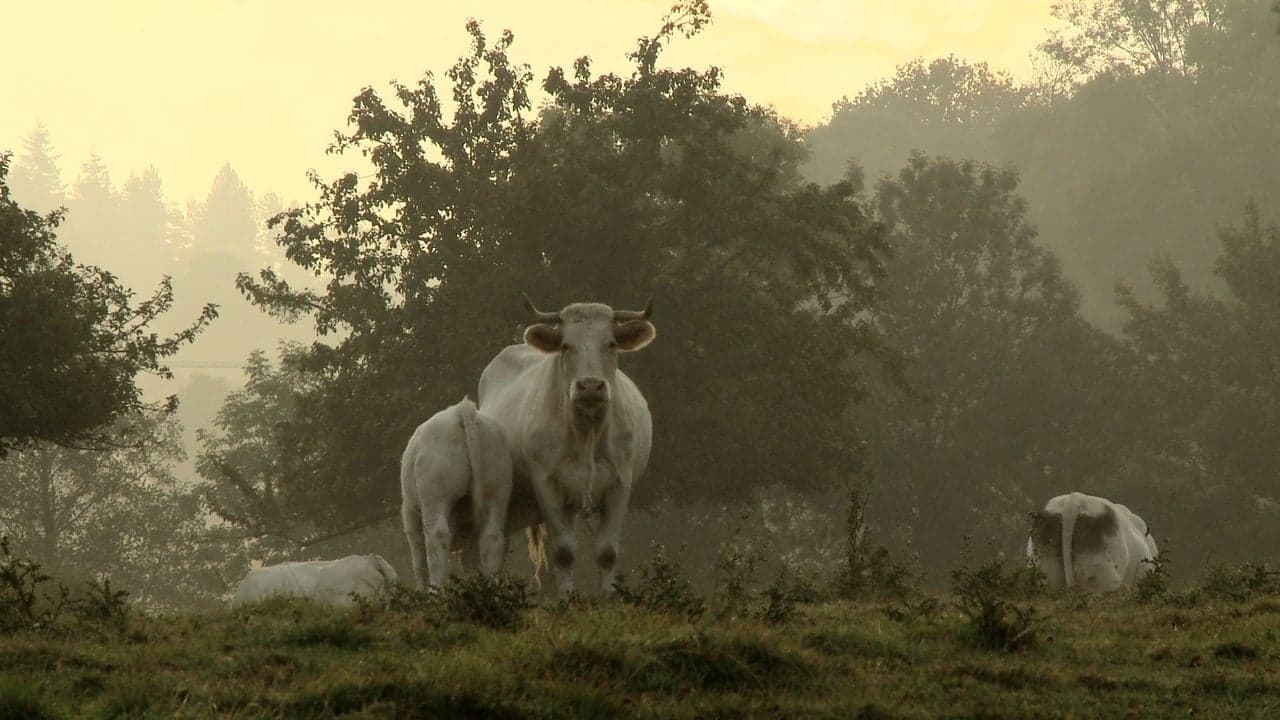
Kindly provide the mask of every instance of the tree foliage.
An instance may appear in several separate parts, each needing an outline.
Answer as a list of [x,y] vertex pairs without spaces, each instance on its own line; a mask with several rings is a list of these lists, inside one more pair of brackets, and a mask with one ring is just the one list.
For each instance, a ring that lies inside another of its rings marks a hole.
[[875,479],[872,502],[874,522],[907,539],[927,557],[930,571],[955,565],[960,537],[1017,537],[1024,519],[1023,511],[1064,488],[1097,487],[1120,440],[1112,431],[1118,424],[1106,403],[1120,388],[1111,364],[1118,353],[1114,343],[1079,318],[1077,292],[1063,276],[1057,258],[1035,243],[1035,231],[1026,221],[1026,203],[1017,194],[1017,175],[1013,170],[916,154],[896,178],[881,181],[875,199],[877,214],[889,230],[895,253],[885,285],[885,301],[875,314],[895,342],[911,353],[913,364],[906,374],[914,395],[882,387],[855,413],[861,434],[868,440]]
[[472,52],[448,70],[451,115],[431,74],[413,87],[397,84],[391,103],[369,88],[356,97],[348,133],[340,133],[334,150],[367,156],[375,171],[365,183],[354,172],[318,186],[319,201],[277,217],[278,240],[292,261],[331,278],[323,292],[299,292],[269,270],[240,282],[255,302],[278,314],[312,313],[319,331],[341,338],[309,350],[299,363],[320,390],[301,399],[302,412],[289,421],[299,440],[286,461],[298,474],[278,476],[280,484],[305,482],[310,497],[347,519],[384,514],[394,495],[397,459],[414,425],[471,390],[484,365],[525,322],[517,301],[522,289],[548,307],[591,298],[622,307],[654,297],[661,340],[623,364],[647,395],[655,416],[655,456],[637,492],[640,503],[659,497],[736,497],[757,483],[781,481],[807,487],[828,482],[856,462],[855,444],[840,419],[859,389],[848,358],[883,348],[860,314],[874,302],[887,248],[846,182],[823,188],[798,181],[799,133],[770,112],[720,91],[720,71],[660,68],[660,51],[676,32],[693,33],[708,19],[703,4],[679,6],[657,35],[639,39],[630,76],[594,75],[585,57],[569,72],[553,68],[542,84],[552,101],[538,115],[530,114],[528,68],[509,61],[510,32],[493,43],[471,22]]
[[213,306],[206,306],[192,325],[168,337],[158,336],[149,326],[164,314],[172,302],[172,290],[167,277],[152,296],[140,302],[107,271],[75,263],[69,253],[58,245],[55,232],[62,215],[59,211],[43,216],[20,207],[10,196],[6,180],[10,156],[0,155],[0,406],[0,458],[12,448],[37,439],[61,444],[86,443],[109,440],[100,430],[120,417],[150,409],[134,381],[141,371],[167,375],[163,360],[191,341],[216,316]]
[[1067,0],[1052,4],[1052,16],[1068,27],[1051,31],[1039,49],[1051,69],[1045,80],[1056,83],[1080,83],[1104,73],[1127,73],[1189,76],[1195,72],[1194,47],[1201,35],[1222,29],[1227,0]]
[[107,451],[66,449],[42,442],[0,462],[0,493],[6,500],[0,507],[0,535],[9,536],[17,553],[43,564],[45,570],[65,580],[109,577],[115,586],[127,588],[133,598],[152,606],[189,607],[217,602],[230,581],[243,572],[244,559],[230,546],[207,542],[203,509],[198,494],[179,486],[172,474],[172,465],[181,459],[180,429],[171,418],[154,414],[124,418],[111,428],[117,447]]
[[1160,305],[1143,303],[1128,288],[1122,288],[1119,301],[1126,311],[1125,340],[1139,363],[1143,408],[1142,448],[1152,457],[1146,465],[1161,471],[1150,478],[1151,486],[1170,507],[1170,516],[1184,534],[1213,534],[1224,541],[1213,545],[1220,561],[1258,560],[1261,547],[1273,547],[1280,538],[1274,529],[1280,509],[1280,486],[1274,470],[1280,463],[1280,444],[1275,441],[1280,423],[1280,297],[1280,227],[1264,225],[1257,207],[1247,207],[1241,225],[1220,230],[1221,252],[1214,269],[1227,288],[1222,296],[1196,293],[1185,283],[1177,266],[1165,258],[1153,262],[1151,269],[1162,296]]

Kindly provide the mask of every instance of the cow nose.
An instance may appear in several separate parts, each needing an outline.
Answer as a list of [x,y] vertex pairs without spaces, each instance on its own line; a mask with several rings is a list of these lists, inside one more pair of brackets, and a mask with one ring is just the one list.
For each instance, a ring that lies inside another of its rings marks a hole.
[[589,396],[596,396],[604,394],[605,382],[603,379],[588,378],[584,379],[579,379],[576,383],[577,394]]

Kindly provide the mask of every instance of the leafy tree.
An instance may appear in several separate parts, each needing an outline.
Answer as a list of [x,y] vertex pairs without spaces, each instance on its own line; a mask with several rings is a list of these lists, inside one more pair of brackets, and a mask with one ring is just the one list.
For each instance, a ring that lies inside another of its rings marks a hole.
[[1200,34],[1220,29],[1227,0],[1066,0],[1053,4],[1051,12],[1054,18],[1068,25],[1067,29],[1051,31],[1038,48],[1048,61],[1047,68],[1053,68],[1045,79],[1056,84],[1077,84],[1104,73],[1127,73],[1189,76],[1196,71],[1191,51]]
[[801,149],[797,132],[769,112],[719,90],[720,72],[658,68],[660,50],[676,32],[693,33],[708,20],[704,4],[682,4],[656,36],[639,40],[630,77],[594,76],[585,57],[569,73],[554,68],[542,83],[552,102],[536,119],[529,116],[529,70],[508,61],[509,31],[494,44],[471,22],[472,52],[447,71],[454,110],[446,120],[436,80],[429,74],[415,87],[395,85],[395,108],[370,88],[356,97],[349,133],[340,133],[334,150],[366,154],[376,172],[363,184],[354,172],[318,186],[320,200],[276,218],[278,240],[293,263],[331,278],[323,292],[299,292],[269,269],[240,283],[255,301],[280,316],[311,312],[320,331],[340,338],[309,349],[299,363],[317,389],[300,398],[275,491],[306,497],[314,521],[333,527],[386,515],[395,495],[396,462],[414,425],[471,390],[484,365],[527,319],[517,309],[521,289],[550,307],[590,298],[625,307],[656,296],[662,340],[624,364],[646,393],[656,418],[655,456],[635,498],[642,504],[660,496],[737,498],[759,482],[814,487],[844,475],[857,463],[856,444],[840,420],[861,382],[846,359],[881,349],[873,331],[858,319],[874,299],[886,247],[847,183],[822,188],[797,181]]
[[194,339],[215,315],[213,306],[206,306],[193,324],[168,337],[158,336],[149,326],[167,311],[173,298],[167,277],[151,297],[139,302],[107,270],[76,264],[68,252],[59,246],[54,232],[62,216],[58,211],[45,216],[21,208],[11,197],[6,180],[10,156],[0,154],[0,339],[0,457],[16,446],[40,439],[60,444],[107,442],[111,439],[101,429],[117,419],[154,407],[143,400],[134,379],[143,371],[168,376],[163,360]]
[[[286,481],[297,472],[296,439],[291,432],[291,422],[300,412],[300,405],[306,392],[315,389],[314,379],[300,370],[297,361],[303,349],[298,346],[284,346],[280,366],[273,366],[263,351],[253,351],[244,369],[247,377],[244,387],[227,395],[217,412],[211,430],[198,431],[201,447],[196,466],[205,481],[201,487],[206,504],[220,519],[249,532],[249,538],[260,538],[279,528],[290,528],[298,534],[293,541],[312,533],[320,523],[310,522],[310,518],[324,515],[323,499],[310,496],[304,483]],[[289,546],[269,537],[251,548],[251,554],[268,557]]]
[[833,105],[831,121],[807,132],[806,143],[813,151],[804,168],[808,177],[830,182],[843,176],[851,160],[874,178],[895,172],[914,150],[939,155],[968,157],[981,160],[996,160],[994,141],[1000,125],[1029,101],[1027,91],[1015,84],[1009,75],[992,70],[984,63],[969,63],[952,55],[926,63],[919,58],[898,67],[893,77],[871,84],[851,100],[846,96]]
[[897,343],[912,353],[913,364],[907,373],[913,394],[882,387],[854,413],[860,434],[869,442],[875,480],[872,503],[877,524],[911,540],[934,572],[956,565],[959,539],[965,536],[1018,538],[1028,510],[1056,493],[1104,484],[1120,444],[1123,406],[1116,407],[1121,377],[1110,368],[1119,348],[1079,317],[1077,292],[1063,276],[1057,259],[1035,242],[1035,231],[1026,221],[1026,204],[1016,193],[1018,176],[1013,170],[915,154],[897,177],[880,182],[875,199],[878,216],[888,228],[895,252],[884,287],[885,299],[875,315]]
[[66,201],[65,190],[57,164],[58,157],[53,148],[47,128],[40,123],[24,141],[23,153],[14,162],[9,182],[14,198],[24,206],[41,213],[49,213],[63,206]]
[[1169,504],[1171,524],[1181,536],[1215,538],[1190,550],[1220,560],[1256,560],[1280,539],[1275,527],[1280,505],[1280,486],[1275,473],[1280,454],[1275,435],[1280,423],[1280,390],[1275,383],[1280,363],[1280,226],[1263,227],[1257,207],[1249,206],[1241,225],[1220,230],[1221,253],[1214,269],[1227,288],[1222,297],[1192,292],[1175,264],[1164,258],[1151,264],[1162,298],[1160,306],[1143,303],[1128,288],[1122,288],[1118,299],[1128,315],[1124,339],[1139,363],[1134,379],[1142,389],[1144,423],[1142,437],[1152,491]]
[[64,578],[91,578],[105,573],[116,587],[128,588],[132,597],[150,605],[190,607],[217,601],[231,579],[243,572],[245,562],[233,548],[209,543],[204,536],[205,518],[198,495],[178,486],[170,470],[173,463],[181,460],[180,427],[169,417],[151,415],[124,418],[112,428],[119,437],[116,448],[109,451],[71,450],[42,442],[0,463],[0,492],[6,499],[0,507],[0,535],[7,535],[20,553],[43,564],[47,571]]

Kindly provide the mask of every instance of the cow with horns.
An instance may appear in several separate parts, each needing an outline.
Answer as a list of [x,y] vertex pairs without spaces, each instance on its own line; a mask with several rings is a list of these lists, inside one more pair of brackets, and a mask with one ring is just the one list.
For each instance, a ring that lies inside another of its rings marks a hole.
[[612,592],[619,536],[633,486],[647,466],[652,443],[652,421],[647,402],[633,381],[618,369],[618,354],[639,350],[651,342],[657,331],[649,321],[652,301],[641,311],[621,311],[596,303],[574,303],[557,312],[539,312],[526,295],[524,304],[537,321],[526,328],[523,343],[506,347],[485,368],[479,384],[479,410],[497,420],[505,432],[513,460],[514,485],[507,528],[520,516],[535,519],[542,524],[530,534],[536,545],[546,540],[557,592],[562,597],[573,589],[573,566],[577,552],[573,521],[579,512],[599,510],[602,518],[593,538],[603,593]]

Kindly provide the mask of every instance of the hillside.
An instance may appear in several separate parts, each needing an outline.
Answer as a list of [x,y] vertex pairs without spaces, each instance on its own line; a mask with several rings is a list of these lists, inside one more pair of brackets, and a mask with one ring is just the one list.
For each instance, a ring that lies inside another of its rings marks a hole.
[[618,601],[545,605],[519,612],[517,630],[496,629],[411,604],[363,605],[345,613],[291,600],[201,614],[127,617],[118,625],[80,625],[0,636],[0,718],[77,717],[546,717],[860,717],[864,718],[1013,717],[1275,717],[1280,710],[1277,632],[1280,628],[1280,596],[1182,592],[1148,605],[1126,596],[1034,600],[1034,611],[1045,618],[1030,646],[1011,652],[979,649],[967,620],[948,599],[798,604],[792,617],[774,625],[761,620],[760,605],[725,614],[709,611],[693,622],[680,612],[644,609]]

